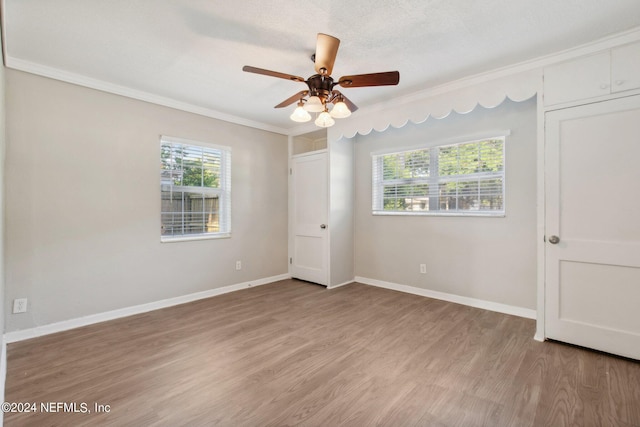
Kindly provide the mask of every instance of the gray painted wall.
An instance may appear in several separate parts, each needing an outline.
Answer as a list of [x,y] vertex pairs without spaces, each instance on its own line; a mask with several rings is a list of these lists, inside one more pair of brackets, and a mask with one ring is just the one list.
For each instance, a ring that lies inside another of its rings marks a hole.
[[[532,309],[536,306],[536,98],[520,103],[507,101],[495,109],[478,108],[467,115],[453,114],[441,120],[429,119],[420,125],[409,124],[399,129],[391,128],[384,132],[358,136],[355,146],[355,272],[357,276]],[[371,152],[448,140],[469,135],[507,129],[512,130],[506,141],[506,216],[501,218],[424,216],[419,217],[375,216],[371,215]],[[419,274],[419,263],[427,263],[427,274]]]
[[[6,298],[28,297],[29,313],[7,316],[6,331],[13,331],[287,273],[287,138],[283,136],[7,69],[6,262]],[[232,146],[232,238],[226,239],[170,243],[160,243],[159,138],[161,134]],[[235,260],[242,260],[242,270],[235,271]]]
[[[5,329],[5,268],[4,264],[5,244],[5,173],[6,130],[6,108],[5,95],[6,91],[5,78],[5,69],[4,64],[0,63],[0,334],[3,334]],[[3,346],[0,344],[0,360],[4,360],[3,350]],[[4,397],[4,391],[2,389],[0,397]],[[2,39],[0,35],[0,44]],[[0,425],[2,421],[0,416]],[[0,34],[2,32],[0,27]]]
[[[343,138],[336,141],[330,137],[329,161],[330,179],[329,192],[330,198],[329,203],[330,269],[329,286],[341,285],[353,281],[354,275],[354,231],[353,216],[354,194],[354,157],[353,140]],[[333,131],[329,127],[329,135]]]

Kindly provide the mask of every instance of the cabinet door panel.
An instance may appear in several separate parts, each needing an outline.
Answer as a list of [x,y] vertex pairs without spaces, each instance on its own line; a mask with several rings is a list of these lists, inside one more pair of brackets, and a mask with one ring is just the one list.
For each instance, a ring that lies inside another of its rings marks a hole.
[[547,106],[610,94],[610,51],[601,53],[554,65],[545,68],[544,75],[544,102]]
[[612,62],[611,66],[612,80],[612,92],[618,92],[640,88],[640,42],[631,44],[612,49],[611,58]]

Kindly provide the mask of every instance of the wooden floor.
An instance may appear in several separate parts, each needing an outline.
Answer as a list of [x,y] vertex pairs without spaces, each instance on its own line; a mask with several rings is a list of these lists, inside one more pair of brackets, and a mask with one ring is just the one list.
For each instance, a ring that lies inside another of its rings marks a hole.
[[[344,425],[441,426],[640,426],[640,363],[557,343],[533,341],[535,321],[358,284],[331,290],[302,282],[288,280],[140,315],[112,321],[9,345],[5,401],[19,402],[47,403],[60,413],[5,413],[5,425],[68,426],[84,425],[145,426],[280,426],[289,425],[332,426]],[[95,404],[109,405],[109,412],[96,413]]]

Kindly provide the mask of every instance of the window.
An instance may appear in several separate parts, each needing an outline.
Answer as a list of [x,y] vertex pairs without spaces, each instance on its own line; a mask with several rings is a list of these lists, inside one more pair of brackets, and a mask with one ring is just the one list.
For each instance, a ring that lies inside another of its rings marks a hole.
[[231,148],[211,145],[186,140],[161,136],[161,241],[171,241],[207,238],[229,237],[230,231]]
[[373,214],[428,215],[478,215],[499,216],[504,215],[504,136],[486,139],[392,153],[372,154],[373,186]]

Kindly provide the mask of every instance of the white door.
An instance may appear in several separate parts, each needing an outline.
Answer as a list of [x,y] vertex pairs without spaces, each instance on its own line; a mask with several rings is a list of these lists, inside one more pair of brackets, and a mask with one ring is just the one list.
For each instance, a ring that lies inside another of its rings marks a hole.
[[324,285],[326,286],[328,281],[328,232],[327,228],[328,204],[328,187],[327,154],[324,152],[313,154],[297,156],[293,158],[292,173],[292,199],[293,229],[291,267],[291,273],[292,277]]
[[545,329],[546,337],[640,360],[640,96],[635,96],[546,113],[545,182],[546,187],[545,306]]

